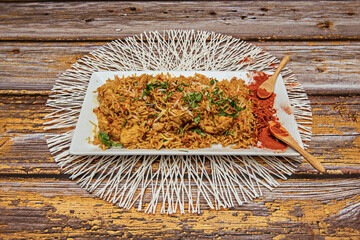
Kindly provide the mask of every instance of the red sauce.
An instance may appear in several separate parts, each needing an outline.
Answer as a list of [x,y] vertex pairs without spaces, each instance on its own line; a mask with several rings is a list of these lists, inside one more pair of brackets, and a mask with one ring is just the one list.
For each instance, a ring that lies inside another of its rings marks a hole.
[[260,95],[263,96],[267,96],[271,94],[265,89],[261,88],[260,88],[257,90]]
[[259,142],[262,147],[274,150],[279,150],[283,151],[286,149],[287,145],[279,141],[274,137],[271,134],[269,130],[269,122],[272,121],[277,122],[279,118],[275,117],[276,111],[273,106],[274,106],[274,102],[276,95],[274,92],[269,98],[265,99],[261,99],[257,97],[257,91],[259,86],[271,76],[262,72],[255,72],[253,75],[254,82],[248,86],[252,91],[250,98],[252,100],[254,107],[254,114],[258,121],[259,126],[258,133],[259,131],[258,138]]
[[289,106],[281,106],[281,107],[285,112],[286,113],[289,115],[291,115],[293,113],[291,107]]
[[284,151],[287,147],[287,145],[282,142],[277,140],[276,138],[272,136],[270,132],[269,127],[264,127],[266,128],[262,128],[259,133],[259,140],[261,143],[261,145],[262,147],[274,150],[279,150]]
[[275,125],[272,126],[271,130],[275,133],[277,134],[285,137],[289,135],[287,131],[282,127],[280,123],[276,122]]

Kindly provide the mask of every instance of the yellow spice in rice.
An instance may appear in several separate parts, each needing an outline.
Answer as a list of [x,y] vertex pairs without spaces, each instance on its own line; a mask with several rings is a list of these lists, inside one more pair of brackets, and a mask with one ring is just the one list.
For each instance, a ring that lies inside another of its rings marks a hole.
[[221,143],[224,147],[230,145],[234,148],[248,148],[256,145],[257,139],[256,118],[253,113],[253,105],[249,96],[250,92],[243,80],[235,78],[230,80],[218,81],[200,74],[189,77],[175,77],[168,74],[161,74],[154,76],[146,74],[138,76],[120,77],[116,76],[97,89],[99,106],[93,110],[97,117],[99,129],[93,143],[105,149],[115,146],[122,146],[129,149],[175,149],[182,148],[193,149],[209,147],[213,144]]

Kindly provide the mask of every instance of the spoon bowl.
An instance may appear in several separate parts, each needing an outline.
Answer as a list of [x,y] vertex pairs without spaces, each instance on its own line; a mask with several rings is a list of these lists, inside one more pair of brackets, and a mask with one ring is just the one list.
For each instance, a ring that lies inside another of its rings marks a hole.
[[281,71],[286,65],[289,61],[290,60],[290,56],[285,56],[280,63],[277,69],[274,74],[260,85],[257,91],[257,96],[262,99],[266,99],[266,98],[270,97],[274,90],[274,86],[277,78]]

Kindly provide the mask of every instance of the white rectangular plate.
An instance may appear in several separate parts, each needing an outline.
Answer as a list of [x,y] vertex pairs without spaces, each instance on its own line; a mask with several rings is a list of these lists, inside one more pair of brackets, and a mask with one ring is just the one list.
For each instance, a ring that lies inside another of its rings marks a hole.
[[[97,123],[96,115],[93,113],[93,109],[98,106],[97,95],[94,91],[99,87],[105,83],[108,78],[113,79],[116,74],[120,77],[136,74],[138,76],[144,73],[154,75],[162,73],[161,71],[128,71],[124,72],[94,72],[91,77],[80,114],[72,140],[70,148],[70,154],[81,155],[236,155],[289,156],[300,156],[296,151],[289,147],[283,152],[260,148],[240,149],[233,149],[230,147],[222,147],[221,144],[212,146],[211,148],[205,148],[193,150],[183,149],[163,149],[159,150],[151,149],[135,149],[131,150],[119,147],[114,147],[104,151],[98,147],[88,142],[88,138],[93,139],[94,127],[90,122]],[[302,142],[298,131],[296,122],[293,114],[289,114],[283,109],[289,109],[290,105],[286,89],[280,74],[275,85],[274,91],[276,95],[274,107],[277,111],[277,115],[281,124],[285,127],[298,143],[302,146]],[[194,76],[195,73],[199,73],[209,77],[215,78],[218,80],[230,79],[234,77],[241,78],[248,84],[251,80],[247,76],[249,72],[211,71],[163,71],[164,73],[168,72],[174,76]]]

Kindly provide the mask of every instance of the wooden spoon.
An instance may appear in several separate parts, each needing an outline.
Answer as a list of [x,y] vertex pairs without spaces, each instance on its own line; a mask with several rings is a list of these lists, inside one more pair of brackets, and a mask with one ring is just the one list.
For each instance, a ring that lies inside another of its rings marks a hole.
[[270,97],[274,90],[274,86],[277,78],[281,71],[286,65],[289,61],[290,60],[290,56],[285,56],[280,63],[277,69],[274,74],[260,85],[257,91],[257,96],[262,99],[266,99],[266,98]]
[[298,145],[298,144],[291,136],[285,128],[280,125],[280,123],[276,122],[269,122],[270,126],[270,131],[273,136],[282,141],[288,145],[293,148],[301,154],[315,169],[322,173],[325,173],[326,171],[324,167],[322,165],[316,158],[311,155]]

